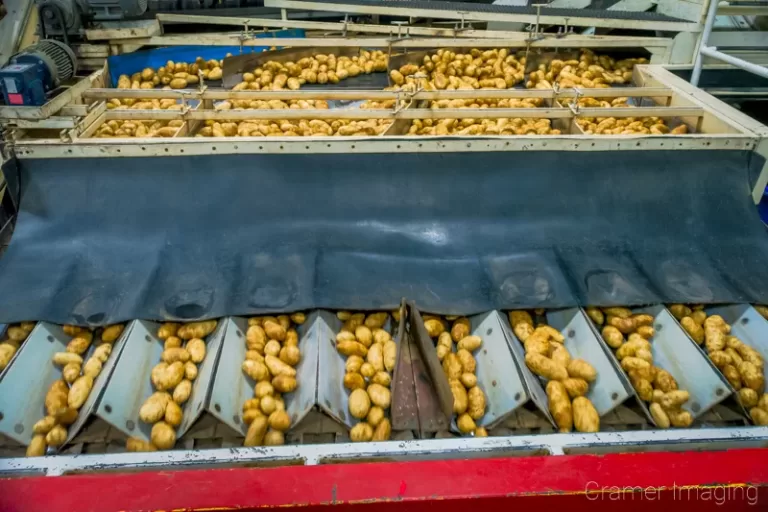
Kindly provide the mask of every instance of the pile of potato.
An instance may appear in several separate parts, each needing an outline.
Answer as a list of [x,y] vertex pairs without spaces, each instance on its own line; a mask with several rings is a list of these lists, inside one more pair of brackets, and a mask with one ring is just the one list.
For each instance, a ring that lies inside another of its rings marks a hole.
[[159,99],[154,98],[150,99],[122,98],[123,99],[113,98],[107,101],[106,105],[107,109],[114,109],[155,110],[181,110],[183,105],[173,98]]
[[[456,416],[457,427],[461,433],[470,434],[476,437],[488,437],[485,427],[478,427],[476,422],[484,416],[486,409],[486,397],[479,385],[476,374],[476,361],[473,355],[482,345],[482,337],[470,334],[471,324],[468,318],[451,316],[442,318],[434,315],[423,315],[424,327],[431,338],[436,339],[436,351],[454,398],[453,411]],[[454,352],[454,342],[457,350]],[[450,330],[446,329],[450,324]]]
[[69,325],[63,327],[64,333],[72,337],[67,346],[66,351],[54,354],[52,363],[62,367],[62,379],[54,381],[47,393],[45,399],[46,416],[33,425],[33,437],[27,449],[26,456],[44,456],[48,447],[59,447],[66,441],[68,433],[66,428],[77,420],[79,410],[85,403],[97,378],[112,352],[112,345],[124,331],[124,324],[116,324],[105,327],[101,332],[100,339],[88,360],[83,365],[83,357],[91,346],[94,335],[92,331],[86,328]]
[[509,321],[517,338],[524,344],[526,366],[534,373],[547,381],[546,390],[550,412],[561,432],[569,432],[574,428],[580,432],[598,432],[600,427],[600,418],[592,402],[585,396],[589,389],[589,384],[597,379],[597,372],[587,361],[572,358],[565,344],[565,338],[559,331],[541,322],[535,328],[532,316],[526,310],[509,311]]
[[690,307],[683,304],[672,304],[668,308],[693,340],[699,345],[703,344],[711,361],[723,374],[738,394],[739,400],[757,425],[768,425],[768,393],[765,393],[764,360],[758,351],[743,342],[735,336],[730,335],[731,328],[720,315],[708,316],[701,305]]
[[418,87],[425,90],[466,90],[486,88],[507,89],[524,80],[525,58],[509,54],[508,49],[492,49],[486,50],[472,49],[467,53],[458,53],[448,49],[439,49],[436,53],[424,56],[421,64],[405,64],[398,69],[389,71],[391,82],[397,87],[408,90],[414,90]]
[[387,54],[379,50],[370,51],[361,49],[360,55],[351,57],[332,54],[318,54],[302,58],[295,62],[291,61],[282,62],[274,61],[269,61],[249,72],[243,73],[243,81],[234,86],[233,90],[299,90],[305,83],[316,84],[335,84],[347,78],[375,72],[386,72],[388,65],[388,59]]
[[[655,116],[651,117],[577,117],[575,121],[586,134],[618,134],[622,135],[633,134],[645,134],[662,135],[671,134],[675,135],[688,133],[688,126],[683,123],[671,130],[663,119]],[[590,108],[614,108],[621,107],[634,108],[628,102],[628,97],[620,97],[616,98],[579,98],[577,103],[579,107]]]
[[173,137],[185,121],[180,120],[110,120],[101,125],[92,136],[94,138],[112,138]]
[[199,84],[199,75],[208,80],[220,80],[222,76],[223,60],[211,59],[207,61],[201,57],[197,57],[194,63],[188,63],[167,61],[166,65],[155,69],[147,67],[140,72],[135,73],[130,76],[124,74],[119,76],[117,89],[152,89],[158,86],[167,86],[172,89],[184,89],[190,84]]
[[6,338],[0,342],[0,372],[6,368],[21,345],[27,338],[35,326],[35,322],[20,322],[22,323],[9,325],[5,333]]
[[670,373],[654,365],[651,344],[655,331],[653,327],[654,318],[647,314],[633,314],[630,309],[621,307],[597,308],[591,307],[586,310],[588,315],[597,325],[602,327],[602,336],[606,343],[614,350],[623,370],[627,372],[631,383],[640,399],[650,403],[650,412],[659,428],[680,427],[689,427],[693,422],[693,416],[681,407],[691,398],[688,391],[678,389],[678,384]]
[[553,59],[547,64],[541,63],[537,70],[529,73],[529,79],[526,83],[526,88],[551,89],[554,83],[558,84],[560,88],[608,88],[615,84],[619,85],[631,83],[632,77],[632,71],[635,65],[649,63],[646,58],[630,58],[617,61],[611,57],[604,55],[598,55],[587,49],[583,49],[578,60],[569,60]]
[[388,441],[391,434],[391,423],[386,412],[391,404],[390,386],[396,361],[397,347],[390,334],[384,327],[390,317],[388,312],[363,313],[352,313],[348,311],[339,311],[336,316],[344,322],[336,337],[336,348],[339,353],[347,357],[343,382],[345,388],[350,391],[348,402],[349,413],[355,418],[361,420],[350,431],[350,439],[355,442],[362,441]]
[[273,446],[285,444],[284,432],[291,426],[291,419],[286,411],[282,394],[292,392],[298,387],[296,367],[300,361],[299,336],[294,325],[302,325],[306,320],[306,314],[299,312],[291,315],[265,316],[249,318],[246,339],[246,355],[242,367],[243,373],[255,382],[254,397],[247,400],[243,406],[243,421],[249,425],[244,442],[244,446]]
[[161,355],[161,361],[151,370],[151,382],[156,391],[148,397],[139,410],[139,417],[142,422],[153,425],[149,442],[136,438],[128,438],[126,445],[127,451],[151,451],[172,449],[176,442],[176,428],[181,424],[183,416],[182,406],[190,397],[192,390],[192,382],[198,375],[198,364],[202,363],[206,355],[206,345],[204,339],[215,330],[218,320],[209,320],[182,324],[171,322],[163,323],[158,330],[157,337],[164,342],[164,349]]

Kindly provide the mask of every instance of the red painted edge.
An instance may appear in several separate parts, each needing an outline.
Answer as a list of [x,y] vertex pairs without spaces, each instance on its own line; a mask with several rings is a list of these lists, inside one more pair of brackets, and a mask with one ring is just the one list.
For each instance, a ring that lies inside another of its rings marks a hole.
[[768,499],[768,449],[743,449],[717,452],[666,452],[625,454],[516,457],[485,459],[370,463],[285,467],[146,471],[131,473],[80,474],[57,477],[24,477],[0,479],[0,511],[31,512],[129,512],[151,510],[224,510],[284,506],[313,506],[334,504],[377,503],[404,504],[439,500],[504,499],[504,503],[520,497],[570,495],[586,503],[596,492],[613,493],[620,489],[677,488],[684,486],[731,486],[734,490],[745,484],[759,488],[764,500]]

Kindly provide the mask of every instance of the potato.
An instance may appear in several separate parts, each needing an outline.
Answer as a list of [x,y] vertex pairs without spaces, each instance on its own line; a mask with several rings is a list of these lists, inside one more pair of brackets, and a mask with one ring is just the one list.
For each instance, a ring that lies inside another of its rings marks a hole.
[[450,379],[456,379],[460,378],[463,369],[457,355],[453,353],[450,353],[445,356],[442,363],[442,367],[447,378]]
[[527,353],[525,356],[525,362],[529,369],[534,373],[549,380],[564,380],[569,377],[568,372],[565,367],[556,363],[550,359],[539,354],[531,353]]
[[269,355],[265,355],[265,363],[270,372],[273,376],[284,375],[295,378],[296,374],[296,370],[282,361],[276,357]]
[[668,306],[670,312],[677,320],[681,320],[684,316],[691,316],[692,312],[691,308],[683,304],[672,304]]
[[670,427],[670,421],[669,417],[662,407],[659,403],[652,403],[649,408],[652,416],[657,427],[666,429]]
[[278,341],[282,341],[286,339],[287,332],[286,328],[282,326],[279,322],[274,322],[270,320],[265,321],[263,327],[266,334],[269,339],[273,339]]
[[245,360],[241,366],[243,372],[248,376],[257,382],[265,379],[269,378],[269,371],[266,364],[262,363],[258,361],[249,360]]
[[743,385],[760,393],[764,392],[764,377],[762,372],[757,366],[746,360],[739,364],[737,368],[742,379]]
[[462,373],[475,373],[476,369],[476,361],[472,354],[468,350],[464,349],[459,349],[456,354],[456,356],[460,363],[462,367]]
[[0,344],[0,371],[6,368],[10,362],[17,350],[17,347],[11,343],[4,342]]
[[370,349],[371,345],[373,342],[373,335],[371,330],[367,327],[363,325],[364,326],[358,326],[355,330],[355,336],[358,342],[362,343],[365,346]]
[[382,328],[385,324],[388,318],[388,312],[375,312],[377,313],[372,313],[367,316],[364,321],[364,325],[372,329],[378,328]]
[[573,421],[575,429],[580,432],[599,432],[600,422],[599,416],[592,402],[586,397],[581,396],[574,399],[572,404],[573,414]]
[[465,434],[471,433],[475,431],[477,427],[475,422],[469,414],[466,413],[459,416],[457,420],[457,424],[459,431]]
[[479,420],[485,414],[486,406],[486,399],[483,391],[478,386],[474,386],[467,392],[469,403],[467,412],[473,420]]
[[580,378],[590,382],[596,381],[597,374],[596,370],[587,362],[581,359],[573,359],[568,363],[567,368],[568,375],[572,378]]
[[547,338],[534,333],[527,337],[524,343],[524,348],[526,352],[530,352],[539,354],[548,357],[550,352],[550,344]]
[[299,338],[298,333],[294,328],[289,328],[286,333],[286,338],[283,342],[283,346],[298,346],[299,342]]
[[653,400],[653,396],[654,391],[651,382],[647,379],[640,377],[635,377],[630,379],[633,387],[637,393],[638,397],[642,400],[647,401]]
[[268,426],[268,420],[266,416],[260,415],[251,421],[244,440],[244,446],[249,447],[262,445]]
[[[53,416],[59,409],[67,407],[69,388],[64,381],[58,380],[60,381],[55,381],[47,393],[45,399],[45,406],[47,414]],[[64,390],[61,389],[59,383],[64,386]]]
[[637,328],[636,333],[637,334],[642,337],[646,339],[652,339],[655,334],[655,330],[653,327],[649,326],[641,326]]
[[441,320],[435,318],[431,318],[424,321],[424,325],[430,337],[434,338],[438,337],[441,333],[445,331],[445,327]]
[[188,380],[183,379],[176,385],[173,391],[172,398],[173,396],[173,401],[180,405],[185,403],[189,398],[191,394],[192,390],[192,382]]
[[456,344],[462,339],[470,334],[470,329],[471,325],[469,319],[465,317],[463,317],[456,320],[453,324],[450,333],[452,339]]
[[124,324],[113,324],[105,327],[101,334],[101,341],[107,343],[112,343],[117,340],[122,333],[124,329]]
[[278,355],[279,359],[290,366],[294,367],[300,362],[301,354],[300,350],[298,346],[292,345],[287,345],[282,347]]
[[181,407],[174,401],[169,401],[166,408],[164,418],[165,422],[173,427],[177,427],[181,424],[183,417],[183,413]]
[[630,309],[623,307],[609,307],[601,309],[605,315],[609,315],[617,317],[623,319],[628,318],[632,316],[632,312]]
[[693,422],[693,418],[691,414],[687,411],[683,410],[673,410],[669,411],[666,411],[672,426],[682,428],[689,427]]
[[379,384],[386,387],[390,387],[391,383],[391,377],[389,373],[385,371],[379,371],[372,377],[371,382],[377,384]]
[[150,436],[151,443],[160,450],[172,449],[176,442],[176,433],[172,426],[163,421],[159,421],[153,425]]
[[282,314],[284,315],[278,315],[277,318],[278,323],[286,330],[286,336],[287,334],[287,330],[291,327],[291,323],[290,316],[286,315]]
[[465,337],[459,341],[457,345],[457,349],[465,349],[471,352],[473,352],[478,349],[479,349],[482,344],[482,340],[479,336],[471,335]]
[[450,389],[453,395],[453,412],[458,415],[463,414],[467,410],[469,402],[467,392],[465,388],[459,380],[453,379],[449,379],[449,383]]
[[380,328],[378,328],[373,330],[373,343],[385,343],[391,339],[391,335],[386,331]]
[[285,410],[277,409],[269,415],[268,419],[268,423],[271,428],[275,430],[282,431],[286,431],[290,426],[290,417]]
[[616,349],[622,346],[624,342],[624,337],[622,333],[616,328],[612,326],[605,326],[602,331],[602,336],[606,343],[612,348]]
[[372,406],[369,411],[366,420],[373,428],[377,427],[381,421],[385,418],[384,410],[380,407],[376,406]]
[[164,392],[156,392],[149,396],[139,410],[139,419],[145,423],[152,424],[164,418],[168,403],[172,401],[169,393],[162,391]]
[[[250,360],[258,362],[264,363],[264,356],[255,350],[247,350],[245,356],[245,360]],[[194,364],[192,363],[187,363],[190,364]]]
[[602,325],[605,319],[602,311],[597,308],[593,307],[589,307],[585,310],[590,319],[598,325]]
[[260,409],[255,408],[251,408],[244,411],[242,417],[243,421],[246,425],[250,425],[257,417],[263,417],[264,415]]
[[157,449],[151,442],[145,441],[141,439],[131,437],[127,439],[126,444],[126,450],[129,452],[150,452],[157,451]]
[[56,424],[56,420],[54,416],[50,415],[44,417],[33,425],[33,433],[36,435],[43,435],[48,433]]
[[87,399],[93,386],[93,378],[89,376],[81,376],[73,383],[69,391],[68,398],[68,406],[75,409],[80,409]]
[[549,409],[561,433],[562,432],[570,432],[573,426],[573,414],[571,402],[568,397],[567,392],[563,383],[556,380],[550,380],[547,384],[546,389],[549,405]]
[[261,381],[256,384],[254,390],[254,394],[256,398],[262,398],[268,395],[274,395],[275,390],[273,385],[268,381]]
[[365,422],[362,422],[355,425],[350,431],[350,440],[354,442],[364,442],[371,441],[373,437],[374,431],[372,426]]
[[373,404],[385,409],[389,408],[391,401],[391,394],[389,389],[379,384],[373,383],[368,386],[367,390],[370,400]]
[[571,358],[570,354],[564,345],[559,344],[555,343],[556,344],[552,344],[552,349],[550,357],[556,364],[563,366],[567,368],[571,362]]
[[750,388],[745,387],[738,390],[738,398],[743,407],[748,409],[748,408],[756,406],[758,403],[758,395],[756,391]]
[[343,355],[348,356],[357,355],[361,357],[366,357],[368,350],[365,346],[358,342],[354,341],[337,341],[336,347],[338,352]]
[[185,363],[190,360],[190,354],[188,350],[184,348],[171,348],[163,351],[161,355],[161,360],[169,364],[179,361],[182,363]]
[[78,354],[67,352],[58,352],[53,355],[53,360],[54,364],[62,366],[66,366],[67,364],[74,363],[82,366],[83,361],[82,357]]
[[166,322],[161,325],[158,330],[157,337],[161,340],[165,340],[169,337],[176,335],[178,330],[179,330],[180,324],[173,322]]
[[196,365],[190,361],[184,364],[184,378],[191,381],[195,380],[198,374],[198,370]]
[[250,325],[246,333],[246,345],[248,349],[255,349],[255,347],[260,346],[263,348],[267,341],[266,334],[263,328],[259,325]]
[[383,357],[383,345],[378,343],[371,346],[368,351],[366,358],[367,362],[371,364],[375,371],[383,371],[385,368]]
[[276,430],[269,430],[265,435],[263,439],[263,446],[279,446],[285,444],[285,438],[283,432]]
[[274,389],[282,393],[288,393],[293,391],[298,388],[298,383],[296,378],[285,375],[279,375],[274,377],[271,382]]
[[384,418],[378,425],[375,429],[372,437],[372,441],[386,441],[390,439],[391,433],[391,424],[389,418]]
[[743,359],[739,353],[734,349],[729,347],[730,348],[726,348],[724,352],[731,358],[732,364],[736,369],[740,363],[743,362]]
[[753,407],[749,412],[752,419],[756,425],[763,426],[768,426],[768,411],[757,407]]
[[76,363],[68,363],[62,370],[62,376],[65,382],[70,384],[74,382],[80,375],[81,371],[81,365]]
[[356,372],[347,372],[344,377],[343,383],[345,388],[353,392],[356,389],[363,389],[367,386],[365,380],[361,374]]
[[586,394],[588,390],[589,385],[587,381],[583,379],[577,378],[569,378],[562,381],[562,382],[565,387],[569,397],[572,399]]
[[306,316],[305,313],[301,312],[297,312],[290,315],[290,320],[295,324],[300,325],[304,324],[306,320]]
[[463,373],[459,380],[463,384],[465,388],[469,389],[477,385],[477,378],[475,374],[469,373]]
[[206,347],[205,343],[202,339],[194,338],[187,342],[185,347],[189,354],[191,362],[196,363],[200,363],[204,360],[206,353]]
[[87,328],[71,325],[64,325],[62,328],[63,332],[68,335],[73,337],[83,332],[85,332],[89,330]]
[[668,372],[666,370],[658,369],[655,377],[654,382],[655,387],[665,393],[679,389],[677,383],[673,376]]
[[203,339],[213,332],[217,325],[217,320],[207,320],[209,321],[193,322],[185,324],[179,328],[176,334],[179,337],[184,340],[190,340],[194,338],[198,338]]
[[607,324],[616,328],[623,334],[629,334],[634,331],[635,327],[633,320],[630,318],[622,318],[615,316],[607,316],[606,321]]
[[94,379],[96,379],[101,372],[103,365],[99,359],[95,357],[90,357],[83,367],[83,375],[87,375]]
[[85,353],[90,346],[91,342],[91,333],[87,333],[90,336],[85,336],[85,332],[72,339],[67,345],[66,351],[70,353],[81,355]]
[[361,356],[353,355],[348,357],[345,364],[345,369],[347,373],[359,372],[362,365],[365,362]]
[[520,341],[524,342],[534,333],[534,328],[532,324],[526,323],[519,323],[513,326],[513,331],[515,335]]
[[757,406],[767,411],[768,411],[768,393],[764,393],[760,398]]
[[680,323],[683,328],[696,343],[700,345],[704,342],[705,336],[704,330],[701,325],[694,321],[692,317],[686,316],[681,319]]
[[666,393],[661,399],[660,403],[662,407],[666,410],[676,408],[682,405],[688,401],[690,397],[689,392],[684,390],[674,390]]
[[45,442],[47,446],[56,447],[63,445],[66,440],[67,436],[67,430],[64,426],[60,425],[56,425],[45,435]]
[[96,347],[91,356],[91,358],[96,358],[103,363],[107,363],[106,362],[111,354],[112,346],[108,344],[103,344]]
[[621,367],[626,371],[647,369],[651,368],[651,364],[645,360],[635,357],[626,357],[621,360]]
[[31,457],[44,456],[47,448],[46,441],[46,436],[42,434],[37,435],[33,436],[31,441],[27,448],[26,453],[26,457]]
[[349,410],[353,417],[360,419],[364,419],[367,415],[371,406],[371,400],[368,393],[362,389],[357,389],[352,391],[349,397],[348,404]]
[[279,355],[281,348],[280,342],[276,340],[269,340],[265,346],[263,351],[265,355],[269,355],[273,357],[277,357]]
[[354,333],[349,331],[343,330],[336,334],[336,340],[338,345],[338,342],[357,341],[357,340]]
[[65,408],[61,408],[55,412],[54,417],[56,423],[67,426],[70,425],[76,421],[78,416],[78,410],[71,408],[67,407]]

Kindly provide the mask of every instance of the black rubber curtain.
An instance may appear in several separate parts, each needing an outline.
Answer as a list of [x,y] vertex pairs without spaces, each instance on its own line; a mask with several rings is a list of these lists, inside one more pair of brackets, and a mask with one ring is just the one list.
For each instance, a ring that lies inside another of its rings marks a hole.
[[175,156],[171,157],[20,160],[21,208],[12,242],[0,262],[0,321],[38,320],[100,324],[131,319],[196,318],[320,308],[378,309],[395,307],[403,296],[415,301],[424,311],[468,314],[499,308],[687,302],[768,302],[768,238],[750,197],[750,168],[761,166],[748,151],[727,151],[549,152]]

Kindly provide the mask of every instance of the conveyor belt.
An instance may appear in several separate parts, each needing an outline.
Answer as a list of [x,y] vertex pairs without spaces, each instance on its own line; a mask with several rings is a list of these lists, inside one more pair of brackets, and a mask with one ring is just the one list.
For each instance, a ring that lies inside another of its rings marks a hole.
[[526,307],[687,302],[719,303],[734,302],[768,303],[768,237],[749,196],[751,174],[763,164],[750,151],[633,151],[629,152],[490,152],[362,154],[269,154],[21,160],[22,196],[17,230],[0,266],[0,321],[45,320],[60,323],[110,323],[134,318],[203,317],[323,308],[377,309],[394,307],[406,296],[428,311],[453,314]]

